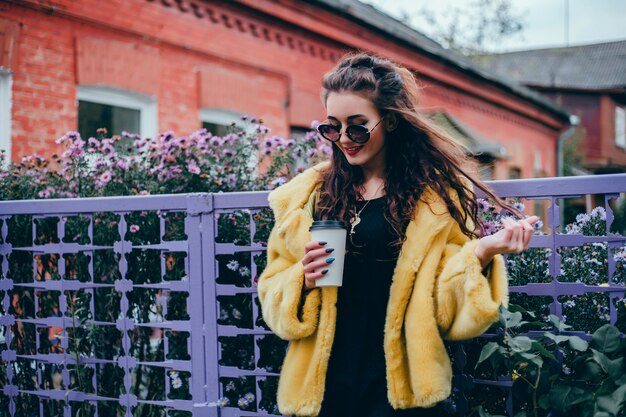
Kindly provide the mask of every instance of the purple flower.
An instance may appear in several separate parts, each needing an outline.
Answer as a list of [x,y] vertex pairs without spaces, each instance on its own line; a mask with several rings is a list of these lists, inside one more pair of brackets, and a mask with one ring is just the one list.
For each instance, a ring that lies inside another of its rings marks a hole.
[[312,121],[311,122],[310,127],[312,130],[316,130],[319,125],[320,125],[320,121],[318,120],[314,120]]
[[328,156],[332,155],[332,146],[325,143],[320,146],[320,150],[322,153],[323,154]]
[[223,152],[222,152],[224,156],[231,156],[235,155],[235,152],[231,149],[228,148],[224,149]]
[[131,233],[135,233],[139,231],[140,229],[141,228],[137,225],[131,225],[129,229]]
[[125,160],[119,159],[121,160],[116,161],[116,162],[114,165],[115,167],[123,170],[127,170],[128,168],[128,166]]
[[477,201],[479,208],[482,212],[487,212],[491,209],[491,205],[490,204],[487,200],[480,198],[476,200]]
[[47,188],[43,190],[38,193],[39,197],[45,199],[45,198],[49,198],[51,194],[52,189],[48,187],[49,188]]
[[520,202],[517,202],[513,204],[513,207],[517,209],[517,210],[521,212],[525,209],[525,205],[524,204]]
[[239,135],[235,133],[230,133],[223,137],[224,142],[229,143],[231,143],[237,141],[239,137]]
[[280,177],[275,179],[269,183],[275,188],[280,186],[287,182],[287,179],[284,177]]
[[497,232],[497,227],[494,223],[490,222],[487,222],[483,224],[483,228],[484,228],[483,232],[485,236],[493,234],[496,232]]
[[109,183],[112,178],[112,176],[111,172],[107,170],[98,177],[96,181],[96,186],[100,188]]
[[187,168],[190,173],[198,175],[201,171],[197,164],[195,160],[187,160]]

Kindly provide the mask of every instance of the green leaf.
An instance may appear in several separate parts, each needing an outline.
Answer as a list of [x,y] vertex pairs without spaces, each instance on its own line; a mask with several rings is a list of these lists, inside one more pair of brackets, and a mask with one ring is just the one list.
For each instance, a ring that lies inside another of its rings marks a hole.
[[594,414],[594,417],[615,417],[610,414],[604,411],[599,411]]
[[560,331],[563,331],[572,327],[573,326],[568,325],[557,316],[552,314],[549,315],[550,320],[555,327],[556,328]]
[[[529,311],[525,309],[521,306],[516,304],[509,304],[508,306],[508,310],[511,312],[518,312],[525,313],[529,315],[534,318],[536,317],[535,313],[531,311]],[[517,416],[518,415],[514,416],[517,417]]]
[[514,352],[526,352],[531,349],[532,341],[529,337],[525,336],[518,336],[509,339],[508,344]]
[[623,375],[624,371],[624,358],[617,358],[619,359],[611,360],[609,362],[608,371],[609,375],[613,380],[617,380],[618,379]]
[[552,389],[549,395],[550,397],[550,405],[558,411],[561,412],[565,412],[578,402],[585,392],[584,390],[580,388],[563,385],[558,385]]
[[548,393],[541,395],[538,401],[538,404],[542,409],[547,410],[550,408],[550,397]]
[[603,353],[613,353],[617,351],[620,347],[620,333],[618,329],[610,324],[606,324],[601,327],[593,334],[591,342],[591,347]]
[[609,358],[601,352],[597,350],[593,349],[592,348],[593,356],[593,360],[599,365],[605,373],[608,373],[608,370],[611,362]]
[[539,369],[543,364],[543,359],[537,354],[535,354],[524,352],[518,354],[527,361],[531,362],[537,366]]
[[556,361],[556,359],[553,354],[546,349],[541,343],[533,339],[532,343],[532,347],[543,356],[555,361]]
[[581,338],[577,336],[571,336],[569,339],[569,344],[572,349],[578,351],[583,352],[587,350],[589,345],[588,342]]
[[501,308],[499,313],[500,321],[504,327],[509,328],[519,326],[522,321],[522,313],[518,312],[511,312],[503,308]]
[[623,386],[618,387],[611,395],[616,402],[621,405],[623,405],[626,401],[626,385],[621,385]]
[[612,415],[618,415],[620,407],[616,402],[612,396],[607,395],[605,396],[601,396],[597,397],[596,402],[599,410],[608,412]]
[[558,344],[565,342],[569,340],[569,336],[557,335],[552,334],[552,333],[547,332],[543,334],[545,335],[544,336],[554,341]]
[[493,354],[497,351],[499,347],[498,343],[494,342],[489,342],[484,346],[482,350],[478,361],[476,364],[476,368],[477,368],[479,364],[486,360]]
[[583,363],[577,373],[579,377],[583,380],[590,382],[596,381],[597,379],[602,378],[603,373],[602,369],[593,359],[589,358],[584,364]]
[[515,417],[528,417],[528,415],[526,411],[522,411],[518,412],[518,413],[513,416]]

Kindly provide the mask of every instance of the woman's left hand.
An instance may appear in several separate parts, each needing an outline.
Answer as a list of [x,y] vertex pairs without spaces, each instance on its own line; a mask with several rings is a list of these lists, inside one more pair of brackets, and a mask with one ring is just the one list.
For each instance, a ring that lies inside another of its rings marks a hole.
[[503,218],[501,221],[503,226],[501,230],[492,235],[482,237],[476,249],[476,254],[480,261],[483,268],[488,264],[495,255],[506,253],[519,253],[527,249],[533,232],[533,225],[540,218],[536,216],[532,216],[528,218],[515,221],[510,218]]

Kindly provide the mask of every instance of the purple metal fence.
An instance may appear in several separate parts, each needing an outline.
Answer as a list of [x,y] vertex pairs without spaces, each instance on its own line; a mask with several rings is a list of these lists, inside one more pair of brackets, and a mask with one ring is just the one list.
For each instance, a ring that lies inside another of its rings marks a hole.
[[[66,417],[72,415],[71,402],[114,403],[122,408],[124,415],[130,416],[134,407],[144,404],[163,408],[170,415],[217,416],[260,416],[269,413],[262,404],[278,375],[278,368],[260,363],[262,340],[273,335],[259,323],[260,314],[254,282],[266,246],[258,239],[258,212],[266,207],[267,192],[234,193],[0,202],[0,342],[3,365],[0,381],[3,385],[0,394],[9,405],[9,410],[0,410],[0,415],[15,415],[17,401],[38,402],[39,415],[47,415],[45,404],[55,403]],[[551,297],[550,312],[562,317],[560,296],[593,292],[608,293],[610,300],[610,323],[616,323],[617,315],[613,300],[624,296],[625,287],[611,282],[616,266],[612,256],[608,256],[608,286],[591,286],[584,283],[558,282],[561,269],[559,248],[580,246],[596,242],[607,242],[609,250],[623,247],[626,238],[609,234],[613,216],[609,201],[626,192],[626,174],[615,175],[506,181],[495,181],[490,184],[501,197],[521,197],[531,200],[548,200],[548,216],[544,221],[552,233],[532,238],[531,247],[550,249],[548,282],[512,286],[511,292]],[[69,353],[68,337],[74,328],[65,291],[84,291],[90,294],[89,317],[80,326],[113,327],[123,335],[118,357],[79,356],[78,363],[92,371],[89,393],[73,388],[70,373],[77,364],[76,357]],[[606,212],[607,234],[599,237],[563,234],[558,232],[560,222],[559,199],[587,195],[602,195]],[[150,330],[163,349],[162,360],[143,361],[131,352],[131,338],[138,329]],[[160,254],[160,276],[151,277],[147,282],[137,283],[130,255],[137,251],[155,251]],[[134,213],[157,213],[160,235],[153,241],[136,241],[128,218]],[[511,387],[510,380],[493,381],[473,379],[466,374],[464,349],[458,344],[455,353],[455,386],[461,389],[473,384]],[[121,297],[116,321],[98,321],[93,299],[103,290],[118,293]],[[113,242],[94,242],[96,213],[112,213],[120,218],[114,225],[117,236]],[[217,218],[237,212],[249,235],[234,241],[224,241]],[[99,395],[99,385],[108,383],[98,373],[105,365],[122,372],[124,389],[118,397]],[[94,270],[94,256],[98,253],[114,253],[118,258],[118,270],[112,283],[99,279]],[[146,398],[143,392],[131,393],[131,386],[139,377],[139,368],[146,370],[140,374],[162,378],[163,392],[158,398]],[[32,236],[24,246],[9,243],[11,218],[26,217],[32,226]],[[80,253],[89,255],[87,280],[67,279],[66,261]],[[68,243],[64,232],[68,219],[82,216],[88,220],[86,239]],[[169,359],[170,339],[168,332],[187,333],[188,359]],[[186,318],[167,320],[168,301],[176,293],[186,294]],[[240,405],[219,403],[237,382],[255,386]],[[58,292],[58,313],[38,318],[40,294]],[[12,254],[27,254],[32,264],[32,276],[12,276]],[[41,256],[54,255],[58,258],[58,280],[39,276]],[[15,331],[26,331],[27,326],[34,326],[35,351],[13,346]],[[170,213],[179,213],[184,219],[184,238],[166,239]],[[156,306],[129,305],[129,296],[135,291],[156,291]],[[38,242],[38,224],[47,218],[56,222],[56,237],[50,242]],[[253,359],[249,364],[223,363],[225,349],[230,353],[251,348]],[[17,292],[34,296],[32,314],[16,312],[13,295]],[[184,261],[184,275],[167,280],[169,257],[177,252]],[[21,366],[32,366],[37,375],[33,387],[15,377]],[[246,325],[225,324],[223,313],[236,318],[242,313],[238,309],[247,309],[253,320]],[[54,327],[61,329],[60,349],[41,348],[49,341],[42,340]],[[246,282],[239,285],[223,282],[221,275],[230,270],[237,270]],[[138,322],[134,317],[136,309],[156,310],[149,322]],[[185,398],[172,399],[171,390],[180,388],[182,374],[188,394]],[[460,413],[468,408],[462,391],[458,398]],[[53,388],[48,380],[53,373],[61,378]],[[512,397],[508,394],[507,407],[512,413]],[[98,405],[93,414],[100,414]]]

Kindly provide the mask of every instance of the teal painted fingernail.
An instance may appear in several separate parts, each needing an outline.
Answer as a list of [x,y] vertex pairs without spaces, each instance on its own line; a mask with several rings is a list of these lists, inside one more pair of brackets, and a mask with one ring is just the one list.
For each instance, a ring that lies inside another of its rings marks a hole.
[[326,274],[330,271],[327,269],[320,272],[325,275]]
[[325,241],[319,241],[319,243],[318,241],[319,245],[323,246],[327,244],[327,242]]
[[333,257],[326,259],[326,263],[332,263],[335,259],[336,258],[331,258]]
[[332,253],[334,250],[334,248],[329,248],[324,251],[327,253]]

